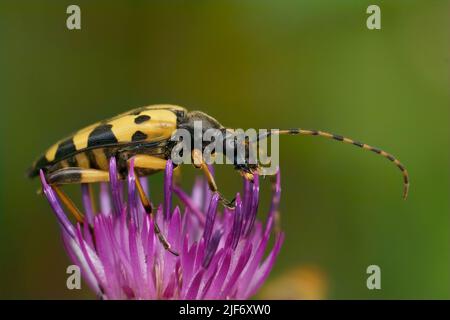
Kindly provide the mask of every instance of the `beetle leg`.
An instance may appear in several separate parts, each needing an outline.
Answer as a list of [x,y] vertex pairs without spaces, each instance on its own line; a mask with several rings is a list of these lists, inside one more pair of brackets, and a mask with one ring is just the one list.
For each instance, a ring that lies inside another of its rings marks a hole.
[[109,175],[108,171],[99,170],[95,169],[88,169],[76,167],[70,167],[66,168],[60,169],[46,175],[49,184],[54,185],[68,184],[85,183],[105,182],[109,181]]
[[[147,214],[153,214],[153,210],[150,202],[146,196],[137,174],[136,169],[149,169],[157,171],[164,169],[167,161],[163,159],[152,156],[146,155],[137,155],[132,158],[134,162],[134,164],[136,179],[135,179],[138,192],[142,203]],[[130,168],[129,164],[130,160],[128,160],[128,168]]]
[[173,172],[173,176],[174,184],[176,185],[180,184],[181,178],[181,166],[178,166],[174,168]]
[[196,149],[195,148],[192,152],[192,156],[193,164],[195,168],[201,169],[207,180],[209,188],[211,191],[217,193],[223,205],[231,209],[235,208],[234,207],[234,199],[231,201],[227,200],[218,190],[217,185],[214,178],[209,169],[207,164],[204,162],[201,151]]
[[73,202],[61,189],[61,188],[56,185],[51,186],[61,200],[68,210],[72,213],[76,220],[80,223],[84,223],[84,216],[78,208]]
[[134,167],[136,168],[149,169],[157,171],[160,170],[164,170],[166,166],[167,160],[153,156],[147,155],[136,155],[133,157],[134,161]]
[[109,175],[107,171],[103,171],[94,169],[85,169],[77,167],[70,167],[66,168],[60,169],[51,173],[47,174],[47,180],[63,203],[73,215],[79,223],[84,223],[84,216],[69,197],[61,190],[60,185],[66,184],[83,183],[89,183],[105,181],[109,181]]
[[159,170],[164,170],[167,161],[163,159],[147,155],[137,155],[133,157],[134,161],[135,173],[136,177],[135,181],[139,196],[145,210],[147,214],[149,214],[153,217],[154,225],[154,231],[158,238],[160,242],[166,250],[170,252],[176,256],[178,256],[178,253],[171,249],[171,246],[162,233],[157,223],[156,218],[153,212],[152,206],[148,198],[145,193],[139,178],[136,171],[137,168]]

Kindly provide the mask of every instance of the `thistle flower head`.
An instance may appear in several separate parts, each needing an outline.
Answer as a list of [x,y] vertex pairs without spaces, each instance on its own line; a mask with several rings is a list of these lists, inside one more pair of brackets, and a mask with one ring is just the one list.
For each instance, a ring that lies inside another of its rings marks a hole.
[[[244,180],[243,192],[236,195],[236,206],[234,210],[220,208],[218,195],[209,191],[205,180],[198,178],[190,195],[172,183],[173,165],[169,159],[165,171],[164,204],[158,206],[155,215],[159,227],[179,257],[165,250],[155,233],[153,216],[146,214],[137,194],[135,179],[141,179],[143,186],[147,186],[147,179],[135,177],[132,163],[126,181],[118,180],[116,161],[110,158],[110,184],[101,183],[99,199],[100,212],[94,212],[92,194],[86,184],[81,186],[85,217],[84,223],[72,224],[65,213],[52,187],[48,184],[41,170],[41,179],[44,192],[60,224],[65,248],[72,262],[80,267],[82,276],[99,297],[106,299],[246,299],[254,295],[264,282],[273,266],[284,239],[283,232],[277,232],[272,249],[268,249],[280,196],[280,177],[277,173],[270,210],[264,223],[256,218],[259,201],[259,183],[257,175],[253,183]],[[183,208],[171,208],[173,193],[180,199]]]

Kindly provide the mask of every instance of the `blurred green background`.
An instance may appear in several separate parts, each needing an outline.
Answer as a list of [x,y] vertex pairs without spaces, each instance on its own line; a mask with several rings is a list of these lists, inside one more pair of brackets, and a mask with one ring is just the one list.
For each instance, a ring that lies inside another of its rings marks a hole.
[[[138,106],[159,103],[171,103],[207,112],[228,126],[236,128],[281,128],[298,127],[327,130],[352,137],[392,152],[404,162],[411,174],[411,193],[407,202],[401,199],[401,173],[386,160],[353,147],[314,137],[285,137],[281,138],[282,200],[282,226],[288,236],[268,283],[296,268],[310,265],[326,278],[326,298],[450,298],[449,149],[449,1],[427,1],[349,1],[255,1],[3,1],[0,6],[0,118],[1,127],[0,298],[96,298],[88,289],[70,291],[66,289],[66,268],[69,263],[62,246],[58,226],[47,202],[35,193],[40,183],[25,179],[24,172],[38,154],[58,139],[83,126]],[[231,167],[219,167],[217,180],[224,193],[231,196],[240,186],[240,179]],[[68,31],[65,24],[69,3],[81,6],[82,26],[81,31]],[[382,30],[366,29],[366,9],[371,3],[381,6]],[[370,291],[366,287],[366,267],[372,264],[380,265],[382,289]],[[189,186],[195,171],[187,166],[183,171],[184,185]],[[263,209],[267,207],[270,185],[267,180],[263,184]],[[151,178],[153,190],[160,190],[161,175]]]

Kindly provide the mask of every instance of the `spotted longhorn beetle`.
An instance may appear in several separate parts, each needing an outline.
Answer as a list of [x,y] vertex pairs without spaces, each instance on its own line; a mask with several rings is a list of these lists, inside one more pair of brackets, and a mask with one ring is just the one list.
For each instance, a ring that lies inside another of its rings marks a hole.
[[[171,138],[177,129],[183,128],[193,133],[194,122],[200,121],[204,131],[211,128],[221,130],[225,133],[229,130],[212,117],[200,111],[193,111],[189,112],[183,107],[172,105],[153,105],[132,110],[107,120],[96,123],[80,130],[69,137],[60,141],[53,145],[41,156],[34,162],[28,173],[29,178],[36,177],[42,169],[47,180],[65,205],[80,223],[84,221],[84,216],[65,193],[60,189],[59,185],[79,183],[88,184],[109,181],[109,160],[112,156],[116,158],[120,178],[125,178],[129,167],[129,162],[133,157],[135,171],[138,176],[146,176],[165,169],[167,159],[171,159],[171,152],[175,145]],[[405,167],[392,155],[384,151],[363,143],[338,135],[316,130],[294,129],[285,130],[271,130],[266,134],[258,136],[258,140],[271,135],[304,135],[319,136],[354,145],[381,155],[394,163],[402,172],[404,184],[403,197],[407,197],[409,185],[408,173]],[[193,149],[191,154],[194,166],[202,169],[207,179],[209,187],[213,192],[218,192],[214,178],[205,162],[202,158],[203,150]],[[236,169],[247,179],[251,179],[260,169],[258,165],[234,163]],[[152,207],[138,178],[134,180],[142,203],[147,213],[152,215]],[[177,254],[173,251],[155,222],[155,231],[164,247],[172,253]],[[232,206],[232,202],[228,201],[219,193],[220,200],[227,206]]]

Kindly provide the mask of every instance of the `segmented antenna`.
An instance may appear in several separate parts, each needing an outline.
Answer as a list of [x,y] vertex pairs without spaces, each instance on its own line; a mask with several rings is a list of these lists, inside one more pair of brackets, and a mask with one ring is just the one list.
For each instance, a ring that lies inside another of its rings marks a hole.
[[323,131],[313,130],[309,130],[297,128],[295,129],[280,130],[274,129],[270,130],[266,133],[258,136],[258,141],[268,136],[276,134],[281,135],[287,134],[288,135],[302,135],[319,136],[339,141],[344,143],[351,144],[364,149],[371,151],[384,157],[388,159],[396,165],[402,173],[403,177],[403,182],[404,186],[403,191],[403,199],[407,199],[409,188],[409,178],[407,170],[401,162],[391,154],[377,148],[371,146],[367,144],[359,142],[349,138],[327,132]]

